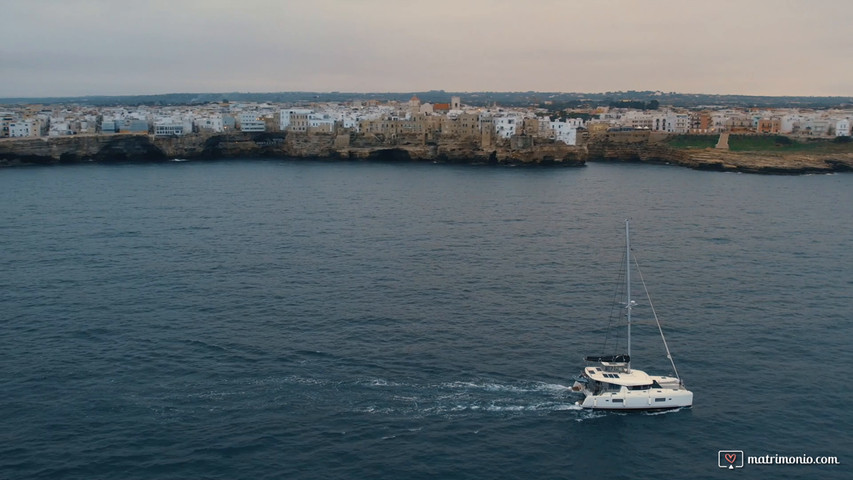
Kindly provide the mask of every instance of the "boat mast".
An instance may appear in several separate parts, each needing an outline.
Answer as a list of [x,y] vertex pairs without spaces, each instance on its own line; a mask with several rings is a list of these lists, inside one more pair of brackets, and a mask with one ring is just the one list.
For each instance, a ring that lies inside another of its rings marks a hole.
[[629,225],[629,218],[625,220],[626,227],[626,276],[627,308],[627,354],[629,359],[628,364],[628,371],[630,371],[631,343],[631,312],[632,308],[631,295],[631,282],[630,273],[631,267],[630,248]]

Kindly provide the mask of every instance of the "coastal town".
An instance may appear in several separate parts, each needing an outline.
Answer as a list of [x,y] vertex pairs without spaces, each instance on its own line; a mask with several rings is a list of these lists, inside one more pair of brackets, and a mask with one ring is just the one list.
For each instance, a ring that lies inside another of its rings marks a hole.
[[287,102],[217,101],[189,104],[148,104],[96,106],[79,103],[10,105],[0,107],[0,166],[94,162],[152,162],[182,159],[245,158],[260,157],[398,161],[427,161],[445,163],[583,166],[588,161],[613,161],[680,165],[695,169],[776,174],[826,173],[853,170],[853,149],[850,142],[853,108],[739,108],[727,106],[688,108],[659,105],[657,101],[631,101],[582,107],[544,101],[527,107],[464,103],[460,95],[449,96],[448,102],[423,102],[415,94],[405,101],[371,99],[334,102]]
[[346,131],[366,135],[392,136],[408,134],[439,135],[454,137],[468,137],[492,134],[499,140],[521,135],[551,139],[569,145],[583,143],[584,133],[594,135],[609,131],[644,131],[674,134],[716,134],[725,132],[733,134],[778,135],[813,138],[850,137],[853,109],[827,109],[823,110],[790,108],[765,109],[727,108],[722,107],[693,109],[658,107],[647,109],[613,106],[556,110],[546,105],[527,108],[465,105],[459,96],[450,97],[448,103],[427,103],[414,96],[407,102],[354,101],[338,103],[271,104],[226,101],[187,106],[136,106],[94,107],[81,104],[51,105],[0,105],[0,138],[51,137],[83,135],[145,134],[155,137],[177,137],[196,133],[263,132],[330,133]]

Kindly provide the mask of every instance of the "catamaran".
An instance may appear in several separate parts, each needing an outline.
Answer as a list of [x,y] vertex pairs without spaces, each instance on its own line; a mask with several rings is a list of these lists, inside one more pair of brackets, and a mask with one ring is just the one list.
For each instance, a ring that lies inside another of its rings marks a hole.
[[602,410],[663,410],[692,406],[693,393],[687,389],[678,374],[659,321],[647,290],[646,294],[666,351],[667,358],[671,361],[674,376],[650,375],[644,371],[632,368],[631,357],[631,341],[632,309],[636,304],[631,298],[631,255],[629,219],[625,221],[626,244],[626,262],[625,275],[626,283],[627,351],[623,354],[592,356],[585,357],[588,364],[575,379],[572,390],[583,394],[584,398],[576,403],[583,408]]

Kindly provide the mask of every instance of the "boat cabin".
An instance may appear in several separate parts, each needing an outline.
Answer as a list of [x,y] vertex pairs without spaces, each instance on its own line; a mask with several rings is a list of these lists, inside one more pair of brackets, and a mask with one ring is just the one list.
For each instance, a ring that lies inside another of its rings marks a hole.
[[583,371],[590,380],[616,386],[625,386],[632,390],[646,389],[652,388],[654,381],[649,375],[642,371],[638,370],[630,370],[627,365],[604,365],[600,367],[588,367]]
[[584,368],[584,374],[591,382],[590,389],[594,395],[606,392],[619,392],[624,388],[630,391],[658,389],[663,387],[648,374],[640,370],[631,369],[628,356],[624,355],[605,357],[587,357],[587,361],[594,361],[598,364]]

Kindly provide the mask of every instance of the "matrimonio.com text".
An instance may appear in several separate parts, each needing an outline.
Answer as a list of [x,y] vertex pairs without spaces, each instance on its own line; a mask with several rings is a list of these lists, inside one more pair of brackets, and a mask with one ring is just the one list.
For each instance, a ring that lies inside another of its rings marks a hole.
[[805,454],[792,456],[790,455],[770,454],[764,455],[745,455],[743,450],[720,450],[718,453],[718,467],[728,469],[737,469],[742,468],[746,465],[841,465],[840,459],[836,456],[814,456]]

